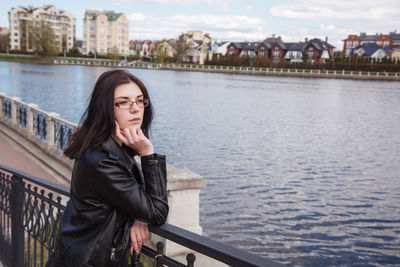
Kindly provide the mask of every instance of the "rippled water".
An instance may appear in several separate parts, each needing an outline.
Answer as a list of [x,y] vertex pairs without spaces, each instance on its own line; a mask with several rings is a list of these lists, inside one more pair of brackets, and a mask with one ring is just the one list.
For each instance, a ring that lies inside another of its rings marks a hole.
[[[359,266],[364,265],[381,266],[400,265],[400,82],[390,82],[287,78],[131,69],[130,71],[143,79],[149,88],[156,111],[152,135],[157,150],[168,155],[168,162],[180,168],[187,168],[205,177],[207,185],[200,193],[201,225],[205,234],[212,238],[291,265],[308,266]],[[37,103],[41,109],[60,113],[63,118],[78,122],[96,78],[105,68],[70,66],[47,66],[0,62],[0,90],[11,96],[18,96],[28,103]]]

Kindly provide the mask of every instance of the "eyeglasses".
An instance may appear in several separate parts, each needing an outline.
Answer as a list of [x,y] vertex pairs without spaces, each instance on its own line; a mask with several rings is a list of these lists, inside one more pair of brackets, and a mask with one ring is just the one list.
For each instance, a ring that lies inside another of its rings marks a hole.
[[[124,99],[119,101],[114,104],[115,106],[121,109],[130,109],[134,103],[140,108],[143,108],[148,106],[149,104],[149,99],[144,98],[142,99],[135,99],[131,98],[133,99]],[[133,101],[134,100],[136,101]]]

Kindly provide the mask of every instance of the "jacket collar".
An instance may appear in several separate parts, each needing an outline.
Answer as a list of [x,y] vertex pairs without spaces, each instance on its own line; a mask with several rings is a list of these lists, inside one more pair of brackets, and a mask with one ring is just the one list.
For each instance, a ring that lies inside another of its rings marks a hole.
[[131,171],[134,165],[134,159],[130,157],[126,151],[110,136],[102,145],[104,149],[112,155],[117,158],[125,165],[126,165]]
[[113,156],[115,157],[127,167],[134,172],[139,180],[140,183],[144,183],[144,178],[139,166],[139,165],[133,157],[129,156],[128,152],[124,149],[125,145],[123,143],[122,147],[110,136],[102,145],[105,150]]

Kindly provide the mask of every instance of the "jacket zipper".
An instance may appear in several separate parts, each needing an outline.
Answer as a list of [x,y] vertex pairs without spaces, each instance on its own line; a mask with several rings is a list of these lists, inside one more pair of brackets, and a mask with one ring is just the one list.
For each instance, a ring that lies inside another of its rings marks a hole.
[[111,253],[111,260],[113,260],[114,262],[115,258],[115,250],[116,250],[113,246]]

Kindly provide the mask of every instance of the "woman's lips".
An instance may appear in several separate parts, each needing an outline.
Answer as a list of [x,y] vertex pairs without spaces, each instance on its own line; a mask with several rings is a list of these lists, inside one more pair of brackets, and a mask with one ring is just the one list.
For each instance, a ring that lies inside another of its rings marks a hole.
[[129,120],[130,123],[137,124],[140,122],[140,118],[136,118]]

